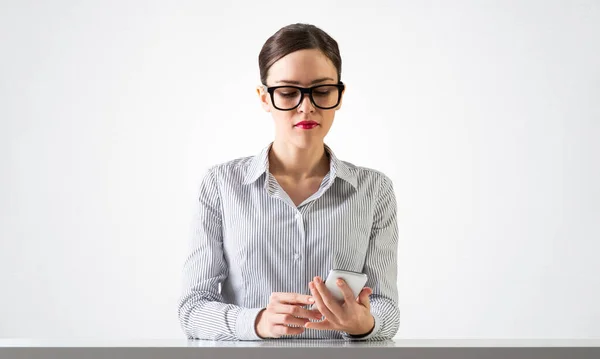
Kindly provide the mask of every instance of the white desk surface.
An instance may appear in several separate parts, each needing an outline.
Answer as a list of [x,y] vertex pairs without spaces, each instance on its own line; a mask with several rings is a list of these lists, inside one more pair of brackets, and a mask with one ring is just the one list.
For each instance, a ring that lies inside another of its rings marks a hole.
[[457,348],[482,347],[512,347],[516,348],[535,347],[600,347],[600,338],[596,339],[398,339],[386,341],[353,341],[335,340],[281,339],[258,341],[214,341],[179,339],[72,339],[66,338],[62,339],[10,338],[0,338],[0,347],[153,347],[157,348],[164,347],[278,347],[394,347],[443,348],[453,347]]

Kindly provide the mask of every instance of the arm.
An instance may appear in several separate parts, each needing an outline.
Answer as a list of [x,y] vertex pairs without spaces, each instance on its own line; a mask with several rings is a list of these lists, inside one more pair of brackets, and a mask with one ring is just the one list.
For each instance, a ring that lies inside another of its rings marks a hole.
[[183,283],[183,291],[181,295],[178,310],[180,325],[189,339],[231,340],[260,340],[255,331],[255,319],[262,308],[248,309],[236,305],[224,303],[218,287],[228,275],[228,267],[224,257],[222,232],[221,207],[218,188],[213,167],[208,172],[202,181],[198,197],[199,209],[194,224],[194,230],[190,246],[189,254],[184,264]]
[[361,337],[353,336],[343,333],[344,337],[348,339],[373,340],[384,340],[393,338],[399,328],[399,318],[400,314],[398,304],[397,272],[398,229],[397,218],[397,205],[392,182],[384,175],[375,207],[373,224],[370,239],[363,270],[368,276],[368,280],[365,286],[374,289],[370,299],[371,313],[375,320],[375,325],[372,331],[366,335]]

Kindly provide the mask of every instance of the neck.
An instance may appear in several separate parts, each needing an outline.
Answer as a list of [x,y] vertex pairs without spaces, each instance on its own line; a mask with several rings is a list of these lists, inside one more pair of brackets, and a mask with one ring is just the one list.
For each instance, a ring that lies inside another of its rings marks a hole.
[[329,170],[329,159],[325,151],[323,142],[307,148],[299,148],[288,143],[283,143],[275,140],[269,152],[269,171],[275,176],[282,176],[297,181],[299,181],[315,177],[324,177]]

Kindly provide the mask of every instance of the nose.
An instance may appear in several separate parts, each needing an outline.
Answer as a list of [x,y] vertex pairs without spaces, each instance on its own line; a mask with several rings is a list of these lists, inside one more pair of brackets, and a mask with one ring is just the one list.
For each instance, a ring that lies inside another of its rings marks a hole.
[[301,101],[298,107],[298,111],[305,113],[313,112],[316,110],[315,109],[310,99],[309,94],[308,95],[307,93],[302,95]]

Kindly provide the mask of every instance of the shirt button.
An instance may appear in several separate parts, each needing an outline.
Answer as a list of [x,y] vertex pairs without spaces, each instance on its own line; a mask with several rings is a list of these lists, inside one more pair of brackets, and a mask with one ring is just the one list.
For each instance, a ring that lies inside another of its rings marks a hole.
[[300,256],[298,253],[295,253],[294,256],[294,260],[299,260]]

